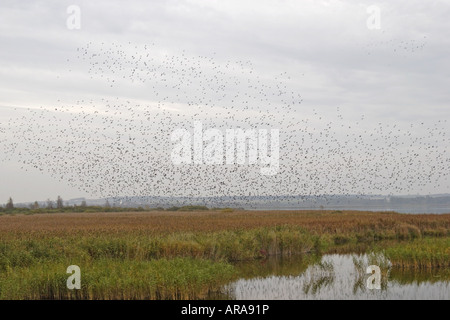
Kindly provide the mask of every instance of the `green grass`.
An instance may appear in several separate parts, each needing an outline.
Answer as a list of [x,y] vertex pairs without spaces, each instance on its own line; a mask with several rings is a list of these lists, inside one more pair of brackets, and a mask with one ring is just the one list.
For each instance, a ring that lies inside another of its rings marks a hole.
[[180,232],[166,235],[156,234],[127,234],[105,235],[100,233],[96,234],[71,235],[65,236],[43,235],[31,238],[22,238],[11,235],[0,240],[0,271],[5,270],[6,267],[27,266],[40,262],[49,261],[59,261],[66,258],[77,259],[81,258],[84,262],[103,258],[125,260],[147,261],[152,259],[182,257],[189,257],[207,259],[218,261],[224,260],[228,261],[249,260],[275,255],[289,256],[321,251],[322,243],[319,236],[310,233],[298,227],[281,226],[272,228],[259,228],[248,230],[242,230],[211,232]]
[[214,262],[200,259],[186,258],[162,259],[146,261],[107,259],[101,258],[88,263],[79,261],[79,265],[81,269],[81,290],[69,290],[66,286],[67,277],[66,270],[70,262],[48,262],[35,264],[26,268],[9,268],[4,272],[0,273],[0,299],[157,299],[199,299],[206,298],[209,293],[216,291],[236,276],[236,272],[233,266],[224,262]]
[[387,259],[391,262],[393,267],[402,268],[422,269],[441,268],[446,268],[450,267],[450,238],[430,238],[420,239],[405,243],[400,243],[387,247],[383,251]]
[[[0,299],[199,299],[206,298],[209,293],[219,291],[225,284],[239,275],[230,262],[240,260],[251,260],[271,255],[291,256],[311,252],[317,245],[318,238],[298,228],[278,227],[276,228],[260,228],[252,230],[240,230],[205,233],[191,233],[183,232],[166,235],[155,235],[119,234],[114,236],[97,234],[78,236],[52,236],[42,235],[38,237],[21,239],[12,235],[0,241]],[[65,285],[69,275],[65,273],[67,266],[77,264],[82,270],[82,290],[68,290]]]

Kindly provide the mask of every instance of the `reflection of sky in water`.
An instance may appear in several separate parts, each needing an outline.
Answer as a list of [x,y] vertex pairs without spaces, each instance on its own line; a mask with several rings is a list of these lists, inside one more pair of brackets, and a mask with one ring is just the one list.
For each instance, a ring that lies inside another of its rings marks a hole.
[[[446,300],[450,299],[450,281],[411,281],[405,284],[391,277],[386,283],[386,276],[380,290],[374,289],[370,290],[366,288],[366,282],[369,275],[359,273],[353,262],[352,255],[327,255],[322,258],[322,263],[310,266],[306,271],[297,276],[271,276],[264,278],[242,279],[232,283],[227,287],[233,299],[242,300],[254,299],[259,300],[268,299],[272,300],[279,299],[296,300],[309,299],[410,299],[425,299]],[[360,258],[367,264],[367,257],[361,256]]]

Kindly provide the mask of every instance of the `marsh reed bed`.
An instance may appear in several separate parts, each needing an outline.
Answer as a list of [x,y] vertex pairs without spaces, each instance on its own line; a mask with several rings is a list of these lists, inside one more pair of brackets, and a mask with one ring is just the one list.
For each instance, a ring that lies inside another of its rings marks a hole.
[[[349,251],[364,244],[382,250],[391,261],[394,267],[449,268],[450,214],[432,215],[414,215],[351,211],[338,212],[328,211],[236,211],[210,210],[189,212],[166,212],[72,213],[0,216],[0,299],[201,299],[221,289],[223,285],[240,276],[233,264],[237,261],[264,259],[270,256],[301,256],[318,255],[345,247]],[[66,288],[66,267],[75,264],[81,267],[82,289],[73,291]]]

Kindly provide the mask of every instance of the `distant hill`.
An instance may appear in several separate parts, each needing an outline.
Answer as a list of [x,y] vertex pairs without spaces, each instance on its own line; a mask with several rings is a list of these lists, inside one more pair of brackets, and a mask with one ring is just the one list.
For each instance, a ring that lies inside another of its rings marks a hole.
[[[146,196],[114,197],[95,199],[75,198],[77,199],[64,200],[64,204],[71,206],[75,205],[79,206],[84,201],[91,206],[104,206],[107,200],[111,206],[118,207],[125,207],[162,208],[179,207],[192,205],[203,206],[210,208],[240,208],[249,210],[256,209],[268,209],[285,210],[308,209],[355,210],[384,211],[393,211],[417,213],[421,212],[426,213],[435,213],[450,212],[450,194],[436,194],[423,196],[419,195],[405,196],[370,195],[332,195],[310,196],[229,196],[207,197],[164,197]],[[30,205],[30,203],[15,204],[17,207]],[[46,202],[42,201],[38,203],[44,207]]]
[[355,208],[356,210],[365,209],[403,211],[409,207],[413,207],[418,210],[422,208],[435,207],[446,209],[450,212],[450,194],[441,194],[437,195],[417,196],[394,196],[372,195],[349,195],[345,196],[339,195],[305,196],[231,196],[209,197],[154,197],[150,196],[136,197],[119,197],[103,199],[90,199],[86,200],[89,205],[103,205],[107,200],[112,206],[137,207],[158,207],[167,208],[175,206],[197,205],[206,206],[210,208],[216,207],[225,208],[223,207],[250,209],[324,209],[328,208],[333,209],[350,209]]

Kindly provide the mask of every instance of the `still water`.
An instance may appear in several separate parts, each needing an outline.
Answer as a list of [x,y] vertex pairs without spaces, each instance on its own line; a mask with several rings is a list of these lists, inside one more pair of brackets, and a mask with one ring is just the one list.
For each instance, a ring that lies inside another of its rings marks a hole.
[[344,254],[331,254],[307,261],[296,259],[274,259],[256,262],[241,263],[237,265],[244,277],[224,287],[225,295],[210,297],[214,299],[263,300],[285,299],[290,300],[325,299],[349,299],[353,300],[376,299],[402,299],[415,300],[429,299],[450,300],[450,273],[448,269],[443,269],[424,272],[397,270],[389,266],[388,262],[381,266],[381,289],[369,289],[366,282],[371,275],[365,273],[369,260],[368,255]]

